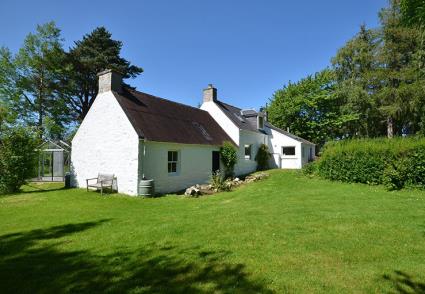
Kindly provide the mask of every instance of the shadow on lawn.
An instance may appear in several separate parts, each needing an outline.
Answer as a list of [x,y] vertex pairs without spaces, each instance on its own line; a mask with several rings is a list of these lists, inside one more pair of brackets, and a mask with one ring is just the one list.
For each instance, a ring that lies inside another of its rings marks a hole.
[[63,183],[58,182],[44,183],[41,184],[36,182],[29,182],[21,187],[21,189],[18,193],[14,194],[9,194],[9,196],[12,195],[23,194],[42,193],[40,192],[45,193],[64,190],[68,190],[64,187]]
[[388,281],[391,282],[397,293],[421,294],[425,294],[425,283],[417,281],[416,281],[409,275],[408,274],[401,271],[396,271],[391,275],[384,275],[383,278]]
[[[128,292],[183,293],[195,293],[214,292],[231,293],[238,292],[242,293],[259,292],[272,293],[264,285],[249,278],[242,264],[228,264],[220,261],[228,252],[201,251],[193,248],[182,250],[171,245],[158,248],[153,245],[134,251],[123,250],[107,255],[94,255],[88,251],[60,251],[60,245],[69,242],[78,242],[76,238],[66,238],[67,236],[93,228],[110,220],[102,220],[95,222],[90,222],[52,227],[47,229],[16,233],[0,236],[0,293],[41,292],[53,293],[66,292],[84,292],[88,293],[109,292],[124,293]],[[191,255],[185,253],[195,251],[196,258],[183,258]]]

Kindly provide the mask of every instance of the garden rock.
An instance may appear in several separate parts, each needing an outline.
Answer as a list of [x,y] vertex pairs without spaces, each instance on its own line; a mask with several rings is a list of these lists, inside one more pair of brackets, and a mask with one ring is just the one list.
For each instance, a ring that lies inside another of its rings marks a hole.
[[199,188],[199,185],[197,185],[187,188],[184,194],[188,196],[197,196],[201,195],[201,193],[200,189],[195,186],[198,186]]
[[200,185],[196,185],[198,189],[202,192],[203,191],[212,190],[212,186],[209,184],[202,184]]
[[254,182],[260,180],[261,180],[268,177],[269,175],[266,173],[258,173],[256,174],[249,175],[245,178],[245,182],[248,183]]
[[243,181],[238,178],[236,178],[232,180],[231,185],[232,186],[238,186],[244,183],[243,182]]

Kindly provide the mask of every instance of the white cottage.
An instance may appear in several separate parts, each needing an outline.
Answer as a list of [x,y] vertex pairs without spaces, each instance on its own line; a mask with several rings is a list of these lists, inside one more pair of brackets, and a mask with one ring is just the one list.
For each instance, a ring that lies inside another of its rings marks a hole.
[[118,191],[125,194],[138,195],[138,184],[142,178],[154,179],[156,192],[163,193],[179,191],[192,185],[209,181],[212,172],[221,168],[219,149],[224,141],[231,141],[238,149],[238,162],[235,168],[236,175],[246,174],[255,171],[257,166],[255,156],[261,144],[267,144],[273,155],[270,164],[273,168],[300,168],[307,162],[314,159],[314,144],[275,127],[267,121],[266,113],[240,109],[217,100],[217,90],[210,85],[204,92],[203,104],[200,109],[167,100],[134,90],[123,86],[121,74],[108,70],[99,74],[99,93],[72,141],[71,167],[75,186],[86,187],[86,179],[96,177],[98,173],[114,174],[117,178]]
[[161,193],[174,192],[195,184],[207,182],[211,176],[211,172],[220,168],[219,149],[223,142],[232,140],[206,111],[136,91],[122,86],[122,79],[120,75],[110,70],[99,73],[99,93],[73,139],[71,161],[75,185],[79,187],[86,187],[86,179],[95,177],[100,173],[114,174],[117,178],[118,192],[136,196],[138,192],[138,182],[144,177],[155,180],[155,191]]
[[308,162],[314,160],[315,154],[315,144],[276,127],[267,121],[267,113],[262,111],[258,112],[252,109],[244,110],[217,100],[217,90],[211,84],[204,91],[203,102],[201,109],[208,111],[217,122],[226,132],[238,146],[238,162],[235,168],[236,174],[245,174],[255,171],[257,166],[255,157],[261,144],[266,144],[272,154],[270,162],[270,166],[274,168],[293,169],[300,169]]

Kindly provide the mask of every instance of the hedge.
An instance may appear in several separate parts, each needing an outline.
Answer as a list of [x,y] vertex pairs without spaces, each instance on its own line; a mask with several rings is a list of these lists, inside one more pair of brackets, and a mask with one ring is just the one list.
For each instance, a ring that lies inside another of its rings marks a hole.
[[33,173],[36,163],[36,154],[35,150],[36,146],[36,142],[35,135],[27,129],[18,127],[0,132],[0,194],[16,193],[20,188]]
[[327,179],[348,182],[372,184],[384,184],[390,189],[400,189],[407,186],[425,188],[425,138],[421,137],[411,137],[409,138],[377,139],[367,139],[343,140],[326,144],[321,157],[317,163],[317,172],[319,176]]

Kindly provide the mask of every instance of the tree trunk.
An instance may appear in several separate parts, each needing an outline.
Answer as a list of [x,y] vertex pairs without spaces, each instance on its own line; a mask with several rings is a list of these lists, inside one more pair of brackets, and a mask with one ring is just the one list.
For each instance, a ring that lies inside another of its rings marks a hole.
[[393,138],[394,134],[394,130],[393,127],[394,127],[393,123],[393,119],[392,117],[388,117],[387,120],[387,137],[389,138]]
[[44,88],[43,81],[43,74],[41,74],[39,87],[38,92],[39,90],[38,97],[38,113],[39,117],[38,122],[38,128],[40,132],[39,136],[41,140],[42,139],[44,130],[43,129],[43,121],[44,111],[43,90],[43,86]]

